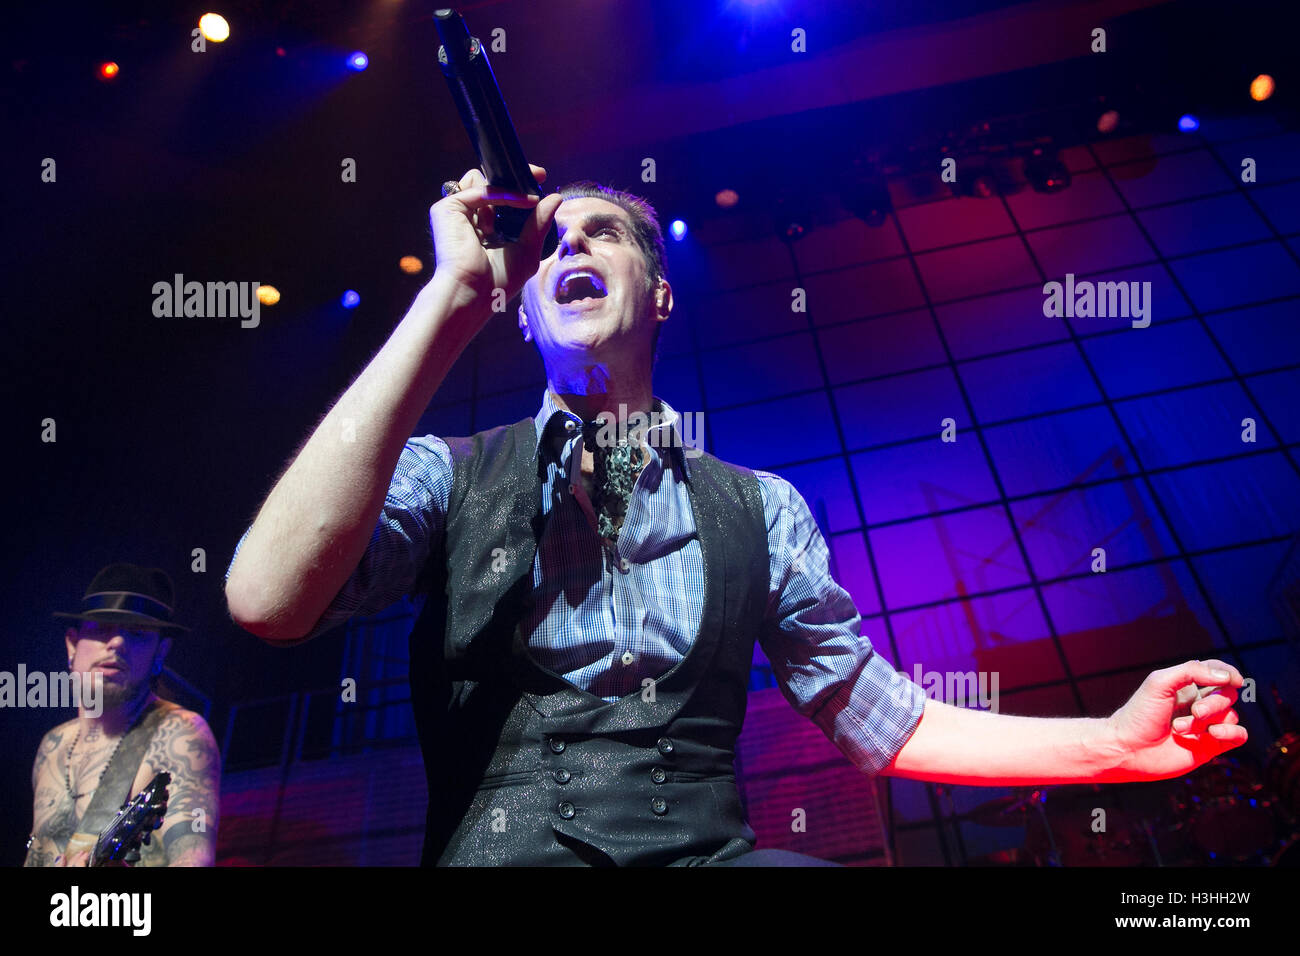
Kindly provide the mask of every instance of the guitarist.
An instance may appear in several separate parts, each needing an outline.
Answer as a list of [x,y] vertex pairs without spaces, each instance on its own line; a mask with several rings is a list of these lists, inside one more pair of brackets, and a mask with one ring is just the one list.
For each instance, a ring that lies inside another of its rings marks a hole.
[[173,587],[165,571],[115,563],[100,571],[85,594],[81,612],[54,615],[75,622],[64,632],[70,673],[80,674],[83,688],[102,678],[102,692],[98,701],[84,691],[77,717],[50,730],[41,741],[33,768],[34,820],[25,866],[85,866],[99,833],[109,824],[123,802],[140,791],[159,771],[171,773],[166,815],[147,846],[141,847],[139,866],[211,866],[214,861],[218,814],[220,759],[215,739],[203,717],[155,695],[154,688],[175,634],[189,630],[172,620]]

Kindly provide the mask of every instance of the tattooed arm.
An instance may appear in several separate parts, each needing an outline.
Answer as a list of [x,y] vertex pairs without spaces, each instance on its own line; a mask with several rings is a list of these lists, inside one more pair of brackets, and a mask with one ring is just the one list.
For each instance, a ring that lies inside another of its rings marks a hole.
[[220,756],[213,734],[201,716],[178,707],[158,725],[145,757],[147,778],[162,770],[171,774],[167,812],[161,828],[153,834],[151,844],[142,854],[141,865],[172,866],[210,866],[214,864],[219,808]]
[[48,731],[39,745],[32,772],[32,783],[34,796],[32,838],[23,866],[32,867],[52,866],[72,832],[71,800],[67,798],[62,769],[58,766],[60,747],[75,721],[68,721]]

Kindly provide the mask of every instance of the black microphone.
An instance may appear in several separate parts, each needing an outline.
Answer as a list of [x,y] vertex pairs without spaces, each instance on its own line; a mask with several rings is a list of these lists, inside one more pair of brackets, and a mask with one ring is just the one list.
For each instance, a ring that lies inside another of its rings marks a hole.
[[[438,52],[439,63],[488,183],[526,195],[532,193],[543,197],[547,193],[536,181],[525,157],[488,59],[486,50],[477,38],[471,36],[461,15],[449,8],[435,10],[434,18],[441,42]],[[535,208],[494,207],[496,233],[505,241],[516,241]],[[559,241],[553,220],[543,244],[542,258],[549,256]]]

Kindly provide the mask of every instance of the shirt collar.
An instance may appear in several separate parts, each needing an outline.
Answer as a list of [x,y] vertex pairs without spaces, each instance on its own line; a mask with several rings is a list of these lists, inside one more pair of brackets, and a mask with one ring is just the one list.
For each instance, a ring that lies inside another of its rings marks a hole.
[[[559,466],[565,444],[582,434],[582,419],[558,406],[549,386],[543,392],[541,407],[534,420],[538,443],[537,455],[544,460],[552,460]],[[651,455],[658,455],[665,447],[676,456],[686,478],[690,479],[690,466],[679,428],[680,416],[669,404],[658,397],[653,397],[652,411],[658,411],[660,418],[646,430],[647,438],[651,445]],[[572,430],[566,430],[566,422],[572,422]],[[657,434],[659,438],[650,437]]]

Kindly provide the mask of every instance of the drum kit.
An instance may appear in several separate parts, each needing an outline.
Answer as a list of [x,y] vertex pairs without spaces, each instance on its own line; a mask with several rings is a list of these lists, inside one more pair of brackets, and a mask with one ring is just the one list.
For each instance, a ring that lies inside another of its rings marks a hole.
[[1288,732],[1272,744],[1262,765],[1243,752],[1220,755],[1180,780],[1138,785],[1120,794],[1115,786],[1060,787],[1023,790],[981,804],[957,819],[984,826],[1025,827],[1025,846],[969,858],[966,865],[997,866],[1300,866],[1300,732]]

